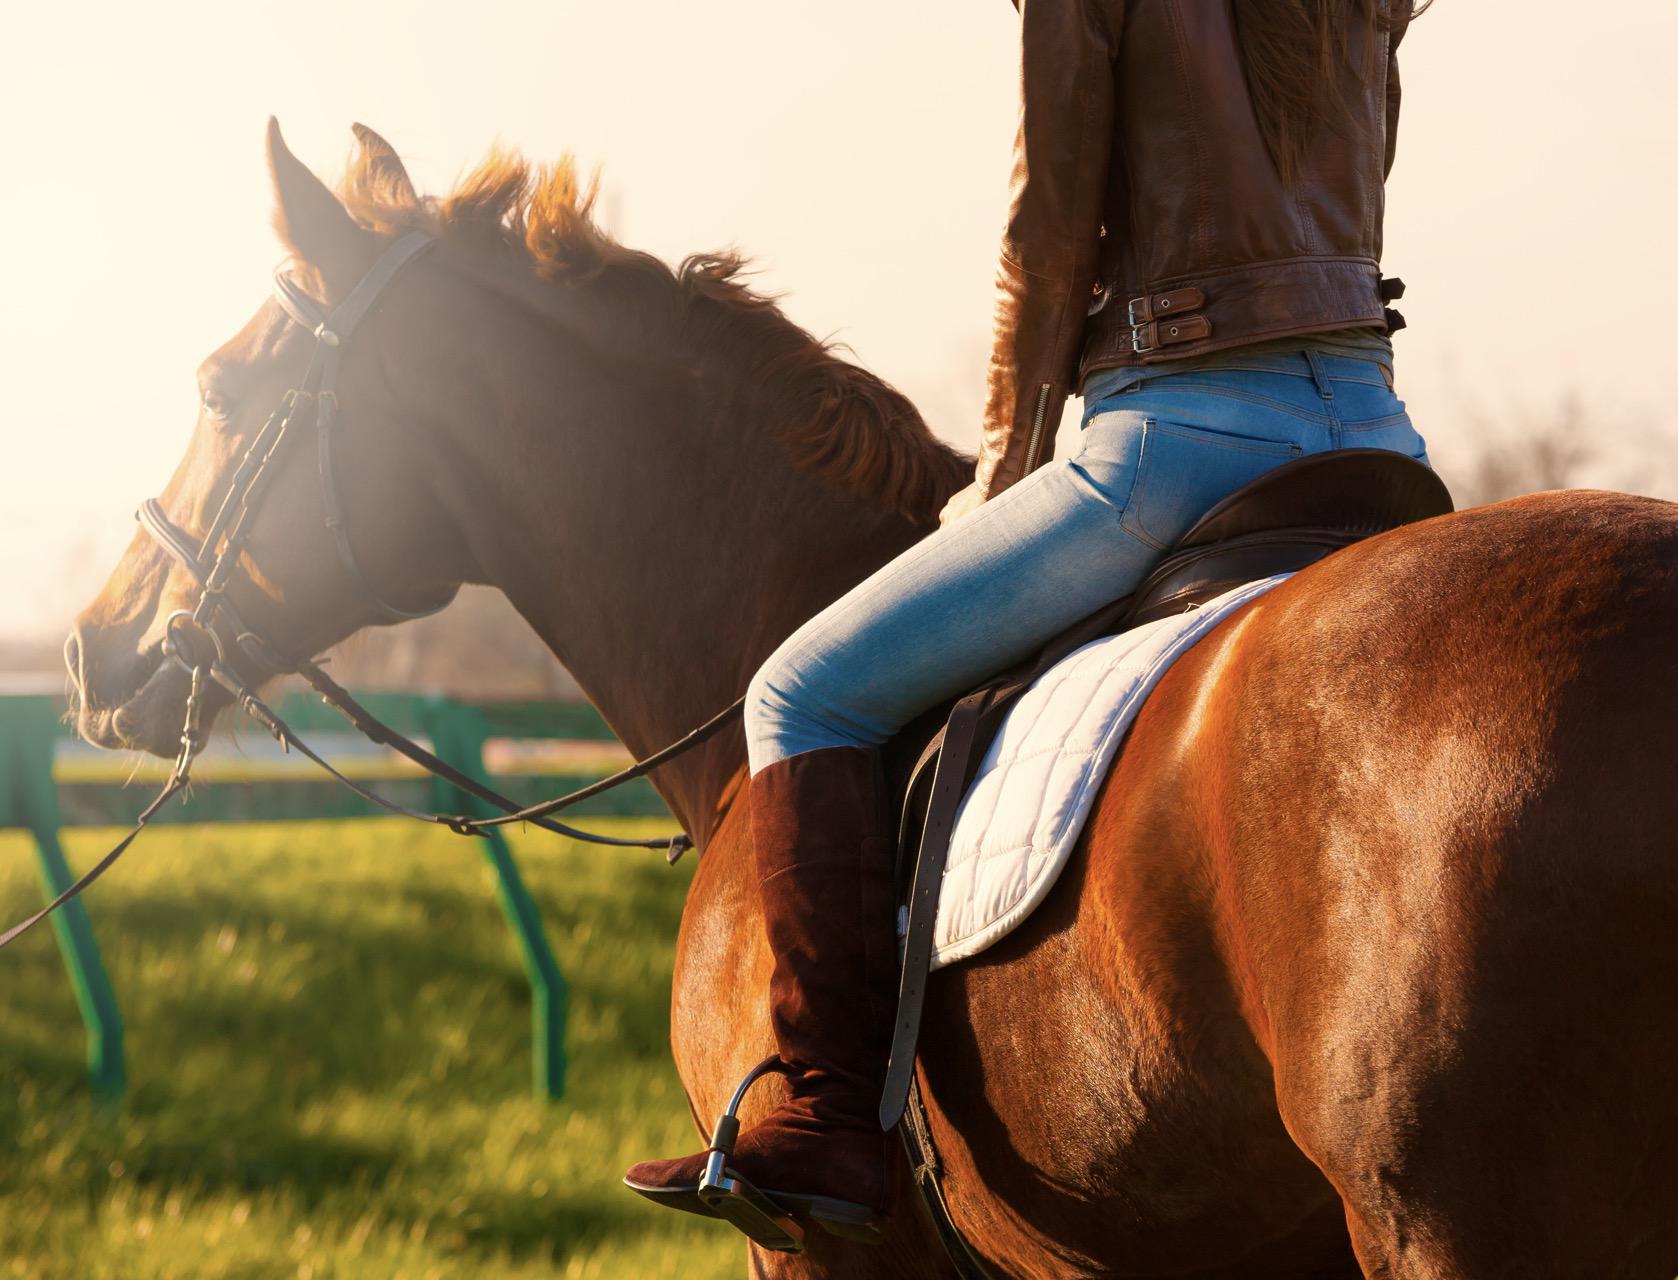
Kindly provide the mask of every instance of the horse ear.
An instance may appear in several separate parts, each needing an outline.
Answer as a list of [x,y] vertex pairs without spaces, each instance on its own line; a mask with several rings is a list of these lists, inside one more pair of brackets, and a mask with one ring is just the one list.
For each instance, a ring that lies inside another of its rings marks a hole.
[[374,237],[355,223],[337,197],[293,155],[285,143],[276,119],[270,117],[267,132],[267,156],[274,195],[274,226],[281,241],[298,261],[320,276],[329,295],[340,296],[350,290],[368,267],[374,255]]
[[417,193],[405,168],[392,145],[375,131],[359,122],[351,126],[360,145],[359,168],[392,200],[404,206],[419,204]]

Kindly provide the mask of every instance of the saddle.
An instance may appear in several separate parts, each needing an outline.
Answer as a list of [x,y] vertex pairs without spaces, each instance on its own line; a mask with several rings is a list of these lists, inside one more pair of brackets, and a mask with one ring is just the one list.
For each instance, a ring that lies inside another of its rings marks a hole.
[[932,774],[945,757],[951,722],[959,708],[982,698],[983,711],[963,771],[958,797],[1014,699],[1066,656],[1089,642],[1165,617],[1190,611],[1244,584],[1278,574],[1296,572],[1338,550],[1378,533],[1455,510],[1446,486],[1430,468],[1403,455],[1384,450],[1352,449],[1308,455],[1275,468],[1210,508],[1148,574],[1136,591],[1098,610],[1051,639],[1032,657],[995,675],[964,696],[931,709],[906,727],[885,749],[888,782],[901,814],[898,856],[899,883],[905,880],[912,856],[925,847]]
[[882,1128],[899,1127],[919,1191],[950,1255],[963,1275],[983,1275],[945,1210],[937,1160],[914,1080],[916,1043],[931,961],[940,887],[958,810],[981,760],[1015,699],[1065,657],[1094,640],[1201,606],[1244,584],[1275,575],[1296,572],[1355,542],[1406,524],[1452,512],[1453,502],[1443,482],[1422,463],[1388,450],[1354,449],[1309,455],[1279,466],[1216,504],[1199,519],[1131,594],[1091,614],[1047,643],[1037,654],[915,721],[885,750],[888,780],[901,805],[896,873],[908,908],[897,1018],[880,1116]]

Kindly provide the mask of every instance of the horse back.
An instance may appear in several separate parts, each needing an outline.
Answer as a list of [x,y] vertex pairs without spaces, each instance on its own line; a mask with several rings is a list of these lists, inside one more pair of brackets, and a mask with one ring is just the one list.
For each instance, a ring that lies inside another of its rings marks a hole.
[[1517,1255],[1542,1274],[1672,1275],[1673,1178],[1664,1171],[1627,1190],[1637,1152],[1678,1137],[1678,1039],[1660,1014],[1678,989],[1678,882],[1671,863],[1678,822],[1678,696],[1668,671],[1678,609],[1678,507],[1616,494],[1541,495],[1409,526],[1341,552],[1260,599],[1181,660],[1145,706],[1095,808],[1073,866],[1037,916],[987,957],[938,975],[925,1071],[958,1211],[1005,1270],[1098,1276],[1113,1260],[1187,1274],[1353,1275],[1346,1226],[1369,1275],[1504,1275]]

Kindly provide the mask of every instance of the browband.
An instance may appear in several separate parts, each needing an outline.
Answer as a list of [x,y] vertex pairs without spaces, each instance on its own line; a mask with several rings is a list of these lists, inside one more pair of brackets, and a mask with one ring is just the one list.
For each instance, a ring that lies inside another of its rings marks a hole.
[[407,232],[388,246],[367,273],[341,302],[329,312],[284,270],[276,271],[274,278],[274,295],[277,302],[297,324],[329,347],[339,346],[350,337],[388,285],[407,263],[434,243],[434,237],[424,232]]

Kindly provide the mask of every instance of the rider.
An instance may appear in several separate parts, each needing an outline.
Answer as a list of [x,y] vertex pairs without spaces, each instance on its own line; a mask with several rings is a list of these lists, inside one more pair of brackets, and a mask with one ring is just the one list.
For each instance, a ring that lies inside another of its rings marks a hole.
[[[877,748],[919,713],[1027,655],[1073,622],[1132,590],[1155,561],[1210,505],[1291,457],[1350,446],[1394,450],[1425,461],[1425,449],[1394,392],[1389,334],[1403,322],[1383,305],[1400,291],[1380,278],[1384,181],[1393,161],[1400,92],[1394,53],[1418,0],[1018,0],[1023,15],[1022,110],[997,288],[996,333],[975,483],[948,501],[938,529],[805,624],[767,660],[748,690],[749,806],[761,905],[773,954],[770,1017],[789,1097],[740,1137],[728,1167],[784,1206],[851,1223],[876,1218],[886,1205],[889,1152],[877,1118],[893,1021],[898,959],[892,877],[894,839]],[[655,1199],[697,1211],[704,1154],[634,1165],[625,1182]],[[1072,458],[1049,463],[1064,398],[1076,387],[1084,399],[1082,435]]]

